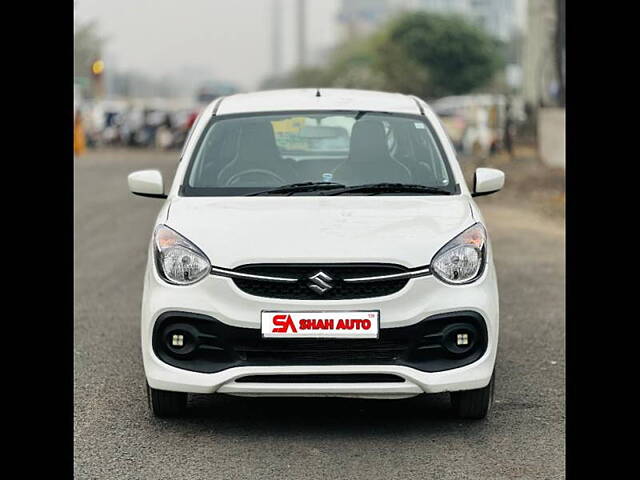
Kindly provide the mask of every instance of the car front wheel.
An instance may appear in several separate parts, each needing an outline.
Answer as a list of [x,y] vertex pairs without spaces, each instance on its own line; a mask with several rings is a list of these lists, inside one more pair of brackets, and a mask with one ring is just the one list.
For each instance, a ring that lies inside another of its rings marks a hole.
[[488,385],[482,388],[473,390],[450,392],[451,403],[456,414],[459,418],[470,419],[480,419],[485,418],[493,403],[495,382],[495,372],[494,372]]
[[185,411],[187,403],[187,393],[158,390],[151,387],[147,384],[147,395],[149,407],[154,416],[162,418],[177,416],[181,414]]

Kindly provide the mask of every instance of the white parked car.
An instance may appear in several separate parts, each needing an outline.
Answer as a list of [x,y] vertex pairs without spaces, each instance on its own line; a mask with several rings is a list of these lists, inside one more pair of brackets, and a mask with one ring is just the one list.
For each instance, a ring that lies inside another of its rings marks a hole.
[[158,215],[148,251],[141,316],[142,351],[150,405],[155,416],[178,415],[187,405],[188,393],[257,396],[326,396],[398,399],[426,393],[449,392],[455,412],[463,418],[484,418],[492,403],[498,332],[498,291],[491,247],[482,216],[472,197],[499,191],[505,182],[502,171],[479,168],[470,192],[438,118],[420,98],[399,94],[339,89],[296,89],[232,95],[215,100],[201,113],[188,138],[172,185],[165,194],[162,176],[156,169],[129,174],[129,189],[135,194],[166,199]]

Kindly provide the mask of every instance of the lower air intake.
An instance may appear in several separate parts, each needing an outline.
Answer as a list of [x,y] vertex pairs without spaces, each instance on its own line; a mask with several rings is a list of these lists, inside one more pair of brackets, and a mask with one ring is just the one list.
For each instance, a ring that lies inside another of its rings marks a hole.
[[242,377],[235,380],[238,383],[400,383],[406,381],[402,377],[391,374],[295,374],[285,374],[281,375],[254,375]]

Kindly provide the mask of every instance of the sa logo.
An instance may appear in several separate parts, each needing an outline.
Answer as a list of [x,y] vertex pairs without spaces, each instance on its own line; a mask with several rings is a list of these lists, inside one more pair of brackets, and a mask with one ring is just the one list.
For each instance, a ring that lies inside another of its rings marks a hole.
[[293,321],[290,315],[280,314],[273,317],[273,324],[277,326],[277,328],[273,327],[272,333],[286,333],[290,327],[293,333],[297,333],[297,330]]

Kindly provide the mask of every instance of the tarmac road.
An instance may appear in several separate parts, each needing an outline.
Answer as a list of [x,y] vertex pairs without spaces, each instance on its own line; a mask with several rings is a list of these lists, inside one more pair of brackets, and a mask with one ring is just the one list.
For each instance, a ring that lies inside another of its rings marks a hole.
[[494,410],[484,422],[459,421],[451,416],[447,394],[386,401],[343,399],[250,399],[222,396],[194,396],[188,415],[181,419],[157,420],[148,413],[139,336],[139,313],[147,243],[161,201],[131,196],[126,187],[126,174],[141,168],[161,168],[169,185],[177,162],[177,153],[113,150],[94,152],[75,160],[75,296],[74,371],[75,384],[74,427],[75,438],[74,467],[76,479],[131,479],[342,478],[408,478],[463,479],[564,478],[565,467],[564,226],[561,219],[549,219],[530,209],[479,200],[492,238],[500,284],[501,320]]

